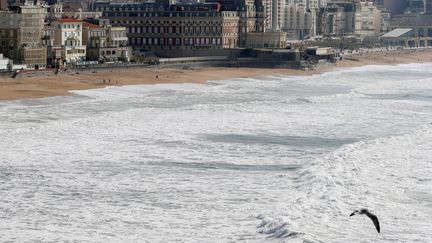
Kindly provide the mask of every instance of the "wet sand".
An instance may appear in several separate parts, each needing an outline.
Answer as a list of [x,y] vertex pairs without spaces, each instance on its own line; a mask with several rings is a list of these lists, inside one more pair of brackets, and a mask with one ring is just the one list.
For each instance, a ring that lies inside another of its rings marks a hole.
[[335,66],[322,67],[317,70],[308,70],[308,71],[289,69],[242,68],[220,68],[212,67],[189,69],[174,69],[132,68],[90,71],[77,73],[64,73],[57,75],[11,78],[0,77],[0,100],[35,98],[54,96],[61,96],[72,95],[71,90],[76,90],[100,88],[111,85],[157,84],[158,83],[204,83],[208,81],[242,77],[251,77],[263,75],[281,74],[290,75],[309,75],[328,71],[335,68],[352,67],[376,64],[394,64],[424,62],[432,62],[432,50],[426,50],[403,50],[387,52],[374,52],[344,55],[343,60],[338,62]]

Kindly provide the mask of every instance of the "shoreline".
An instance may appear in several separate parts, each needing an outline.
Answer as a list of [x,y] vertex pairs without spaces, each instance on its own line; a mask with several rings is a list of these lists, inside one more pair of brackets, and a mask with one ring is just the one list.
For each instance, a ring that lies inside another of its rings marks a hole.
[[337,68],[344,68],[357,67],[369,65],[389,65],[430,62],[432,61],[432,49],[413,49],[409,50],[401,50],[377,52],[365,52],[361,54],[351,54],[343,55],[342,61],[338,61],[335,65],[319,67],[315,70],[281,69],[259,68],[240,68],[218,67],[208,67],[188,69],[180,69],[164,68],[160,69],[152,68],[133,68],[102,70],[90,70],[85,72],[75,73],[65,73],[58,75],[36,76],[32,77],[6,78],[0,77],[0,100],[28,99],[58,96],[67,96],[74,95],[71,90],[81,90],[101,88],[108,86],[117,86],[147,84],[180,83],[204,83],[208,81],[247,77],[247,78],[260,76],[277,74],[284,75],[313,75],[331,71]]

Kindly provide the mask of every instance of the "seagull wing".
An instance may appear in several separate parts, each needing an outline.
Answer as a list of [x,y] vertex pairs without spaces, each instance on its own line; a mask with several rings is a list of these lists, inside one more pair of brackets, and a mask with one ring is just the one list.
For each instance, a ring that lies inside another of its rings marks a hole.
[[349,216],[353,216],[359,212],[360,211],[356,210],[349,215]]
[[373,214],[370,213],[366,215],[372,220],[374,224],[376,229],[377,229],[378,233],[380,233],[380,226],[377,216]]

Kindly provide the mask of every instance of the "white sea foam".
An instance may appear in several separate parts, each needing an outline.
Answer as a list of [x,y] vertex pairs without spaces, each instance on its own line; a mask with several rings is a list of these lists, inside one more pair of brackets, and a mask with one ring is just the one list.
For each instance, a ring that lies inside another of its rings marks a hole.
[[[432,162],[432,99],[428,98],[432,89],[430,64],[394,66],[376,66],[340,70],[320,75],[301,77],[270,76],[261,78],[214,81],[207,84],[177,84],[113,87],[95,90],[75,91],[77,96],[0,103],[0,229],[0,241],[35,241],[220,242],[432,242],[431,214]],[[362,217],[348,217],[351,211],[360,207],[369,207],[381,220],[382,234],[378,235],[369,219]]]

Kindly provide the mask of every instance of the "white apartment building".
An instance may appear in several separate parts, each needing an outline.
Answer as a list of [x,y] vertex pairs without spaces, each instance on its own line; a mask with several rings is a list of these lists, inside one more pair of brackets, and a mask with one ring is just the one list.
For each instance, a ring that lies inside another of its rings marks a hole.
[[285,7],[291,5],[301,7],[306,10],[309,10],[313,12],[320,7],[327,5],[327,0],[263,0],[264,10],[266,25],[266,30],[278,31],[284,28],[284,23],[286,20],[286,15],[287,11]]
[[375,6],[374,6],[373,2],[359,2],[357,5],[355,15],[355,35],[361,38],[368,37],[376,37],[380,35],[382,27],[381,24],[381,13],[379,9]]
[[280,30],[283,26],[285,12],[286,0],[271,0],[273,1],[272,4],[272,30],[276,31]]
[[272,30],[273,28],[273,0],[263,0],[264,14],[265,18],[264,22],[265,20],[264,28],[267,30]]
[[301,5],[294,4],[290,4],[285,7],[285,11],[283,24],[281,29],[288,33],[289,39],[302,39],[306,37],[310,37],[315,36],[316,22],[316,17],[315,10],[309,10],[305,7]]
[[69,63],[75,63],[80,62],[85,60],[86,54],[86,46],[82,44],[82,32],[83,23],[81,20],[73,19],[59,19],[55,21],[54,20],[53,25],[55,29],[55,33],[54,46],[61,46],[63,49],[62,58],[64,62]]
[[127,34],[126,27],[115,27],[109,26],[108,29],[108,38],[109,46],[114,47],[126,47],[128,44],[128,39]]

